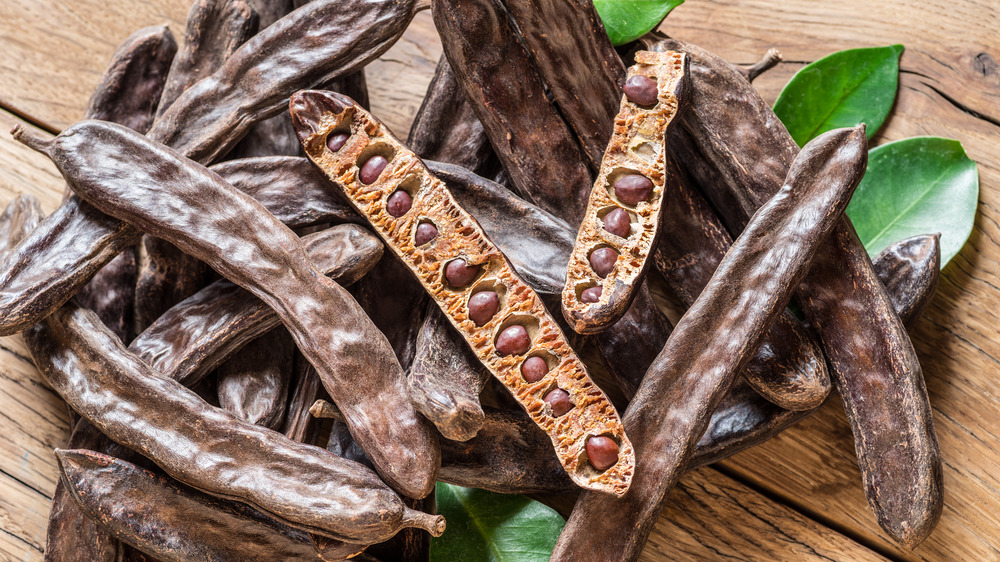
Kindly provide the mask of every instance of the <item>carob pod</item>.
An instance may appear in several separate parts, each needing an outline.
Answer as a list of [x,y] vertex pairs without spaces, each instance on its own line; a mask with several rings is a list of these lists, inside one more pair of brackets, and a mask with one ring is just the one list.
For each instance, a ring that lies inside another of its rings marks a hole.
[[289,438],[298,442],[314,444],[319,434],[319,428],[309,415],[309,409],[321,394],[322,386],[318,374],[314,368],[297,349],[295,353],[294,366],[296,377],[295,389],[290,399],[284,425],[281,432]]
[[[820,338],[835,387],[841,395],[854,436],[866,497],[881,527],[897,542],[912,549],[931,533],[942,512],[942,474],[941,459],[923,375],[911,342],[896,314],[850,221],[845,217],[823,248],[796,295],[806,317]],[[691,58],[691,105],[681,121],[722,181],[711,187],[723,190],[736,205],[718,209],[727,221],[739,225],[775,192],[798,147],[761,96],[728,64],[705,50],[670,39],[657,40],[654,48],[685,51]],[[740,99],[739,112],[721,108],[719,100]]]
[[221,407],[254,424],[274,429],[281,428],[287,408],[289,383],[292,376],[294,342],[285,329],[278,327],[254,340],[227,360],[218,368],[216,389]]
[[668,177],[672,171],[667,165],[666,138],[681,108],[686,75],[686,60],[683,54],[670,52],[658,53],[640,51],[635,54],[636,64],[629,68],[629,77],[614,126],[614,132],[607,146],[567,268],[567,278],[562,294],[563,315],[575,332],[586,334],[601,332],[626,313],[649,264],[660,226],[663,207],[670,204],[666,199]]
[[[708,204],[691,184],[691,180],[684,171],[676,169],[675,180],[668,186],[666,198],[671,202],[663,212],[663,226],[653,256],[657,268],[669,286],[685,306],[690,306],[704,287],[732,244],[732,238]],[[792,410],[811,410],[821,405],[829,393],[831,385],[824,357],[818,345],[791,312],[785,310],[769,328],[760,348],[742,373],[744,379],[761,395],[782,408]]]
[[[286,526],[251,508],[206,495],[125,461],[95,451],[57,449],[55,453],[60,471],[60,481],[68,487],[73,498],[87,514],[112,533],[114,537],[160,560],[181,562],[189,560],[228,561],[263,560],[321,560],[308,534]],[[363,551],[365,545],[340,543],[341,558]]]
[[[548,433],[567,472],[582,487],[620,496],[628,489],[634,460],[631,446],[621,427],[618,415],[604,393],[596,386],[535,293],[514,274],[508,263],[471,217],[455,203],[442,182],[429,173],[422,163],[378,122],[349,99],[331,92],[308,91],[296,93],[291,102],[292,118],[307,154],[327,175],[340,181],[353,204],[371,221],[376,230],[417,277],[491,372],[506,386],[535,422]],[[431,223],[438,233],[420,247],[413,242],[421,223]],[[600,463],[588,460],[586,449],[594,442],[608,442]],[[349,140],[335,152],[328,147],[328,139],[339,133],[350,134]],[[545,365],[521,369],[540,360]]]
[[886,289],[890,301],[894,310],[908,330],[912,329],[930,302],[936,290],[939,279],[940,267],[940,234],[916,236],[902,240],[886,248],[873,259],[873,267],[880,281]]
[[[214,160],[240,139],[252,124],[282,111],[294,90],[318,85],[360,68],[383,53],[401,35],[416,10],[423,8],[413,0],[316,0],[286,16],[247,42],[214,74],[188,89],[149,131],[150,136],[201,162]],[[33,325],[71,297],[95,272],[126,248],[133,245],[140,235],[135,228],[103,213],[76,197],[66,200],[0,267],[0,335],[11,335]]]
[[[424,497],[432,490],[440,458],[431,425],[414,411],[407,394],[405,376],[385,336],[378,331],[346,290],[329,280],[312,266],[298,237],[257,202],[195,162],[124,127],[99,121],[83,121],[64,130],[54,141],[44,141],[20,131],[14,136],[49,156],[69,182],[75,192],[97,206],[144,231],[152,231],[190,255],[208,263],[215,271],[253,293],[277,313],[300,349],[318,371],[328,392],[344,411],[352,431],[377,466],[381,475],[407,496]],[[166,176],[172,179],[166,186],[160,179]]]
[[760,209],[726,255],[703,292],[680,320],[625,413],[625,422],[637,448],[638,461],[632,490],[617,502],[595,493],[582,493],[557,542],[551,560],[575,560],[582,551],[599,560],[636,560],[671,490],[686,467],[697,442],[705,430],[712,412],[753,354],[768,325],[782,312],[821,244],[833,230],[866,168],[867,148],[863,125],[853,129],[840,129],[825,133],[807,144],[796,159],[779,193]]
[[[499,0],[433,0],[431,6],[434,22],[441,38],[445,55],[459,82],[465,89],[469,101],[487,133],[496,153],[520,194],[545,210],[563,216],[576,225],[583,216],[587,205],[587,188],[592,182],[592,177],[573,133],[547,98],[545,88],[531,55],[521,42],[516,30]],[[498,76],[517,77],[499,81]]]
[[402,369],[408,371],[415,357],[417,335],[420,329],[420,322],[414,319],[425,307],[428,298],[422,288],[399,259],[387,252],[381,258],[373,267],[371,271],[350,288],[351,294],[374,324],[390,343]]
[[[419,526],[436,535],[443,531],[444,519],[407,509],[398,496],[367,468],[312,446],[297,443],[273,431],[242,421],[226,411],[207,405],[201,398],[175,381],[162,376],[125,348],[92,312],[69,303],[23,334],[33,359],[52,387],[78,412],[109,437],[149,458],[174,478],[205,493],[246,503],[288,525],[336,539],[363,544],[382,541],[406,526]],[[157,414],[168,410],[172,415]]]
[[[158,371],[188,386],[193,386],[218,365],[249,342],[282,324],[274,310],[248,291],[226,280],[219,280],[167,311],[129,345],[129,349]],[[303,237],[301,241],[313,265],[344,286],[350,285],[370,270],[383,253],[383,245],[377,237],[356,225],[341,225]]]
[[626,79],[625,69],[606,32],[603,24],[591,0],[502,0],[516,26],[519,34],[532,56],[541,78],[548,86],[557,107],[579,141],[591,167],[595,170],[599,168],[612,132],[612,123],[607,119],[618,110],[621,91]]

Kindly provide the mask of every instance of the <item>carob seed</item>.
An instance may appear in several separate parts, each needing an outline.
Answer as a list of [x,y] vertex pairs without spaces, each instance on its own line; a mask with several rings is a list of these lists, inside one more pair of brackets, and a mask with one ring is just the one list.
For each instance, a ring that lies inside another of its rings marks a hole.
[[504,329],[497,338],[495,348],[502,355],[520,355],[525,353],[530,349],[531,345],[530,338],[524,326],[518,325],[513,325]]
[[613,185],[615,193],[619,200],[628,205],[635,205],[640,202],[648,200],[653,188],[653,184],[651,180],[640,174],[627,174],[618,179]]
[[329,136],[327,140],[327,145],[328,149],[332,152],[336,152],[340,150],[346,143],[349,138],[349,135],[345,133],[334,133]]
[[361,182],[367,185],[373,183],[379,176],[388,164],[388,160],[384,157],[380,155],[374,155],[362,164],[359,173],[359,178]]
[[624,94],[632,102],[642,106],[651,106],[656,104],[658,100],[658,90],[656,80],[643,75],[635,75],[628,79],[624,87]]
[[[407,192],[401,190],[397,190],[388,197],[386,205],[387,212],[392,216],[397,218],[409,211],[412,205],[412,200],[410,196]],[[368,183],[372,183],[364,180],[366,169],[373,160],[380,157],[373,157],[362,167],[361,176],[363,182]],[[383,163],[374,174],[371,181],[375,180],[385,166]]]
[[[574,407],[569,398],[569,394],[564,390],[557,388],[548,393],[543,400],[551,406],[553,417],[560,417],[570,411]],[[589,455],[589,441],[588,443],[588,457]]]
[[438,235],[438,231],[435,225],[429,222],[423,222],[417,225],[414,240],[416,245],[419,246],[423,245],[429,242]]
[[522,375],[526,381],[532,383],[537,382],[543,378],[549,371],[548,363],[541,357],[537,356],[533,356],[524,361],[521,368]]
[[606,470],[618,462],[618,445],[610,438],[603,436],[596,436],[588,439],[586,446],[587,455],[591,465],[595,468],[600,471]]
[[582,291],[580,301],[584,303],[594,303],[598,302],[603,292],[603,288],[599,286],[591,287]]
[[470,266],[464,259],[457,259],[448,263],[445,268],[445,278],[450,287],[457,288],[465,287],[470,284],[479,274],[480,266]]
[[618,252],[611,248],[604,247],[596,249],[592,252],[589,259],[591,266],[600,278],[605,278],[613,269],[618,257]]
[[627,238],[630,232],[631,226],[630,218],[627,211],[621,208],[617,208],[608,213],[603,220],[603,224],[606,231],[623,238]]
[[496,292],[492,291],[481,291],[471,296],[469,300],[469,318],[478,326],[483,326],[496,315],[500,307],[499,298]]

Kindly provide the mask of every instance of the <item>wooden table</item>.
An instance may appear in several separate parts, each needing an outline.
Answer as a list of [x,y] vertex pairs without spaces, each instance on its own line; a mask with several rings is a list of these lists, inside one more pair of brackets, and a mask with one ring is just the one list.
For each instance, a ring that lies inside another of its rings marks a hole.
[[[1000,560],[1000,440],[995,426],[1000,419],[997,305],[1000,297],[1000,68],[996,34],[1000,19],[993,0],[930,0],[919,4],[902,0],[823,2],[808,0],[762,1],[691,0],[673,13],[663,29],[739,63],[753,63],[768,47],[778,47],[786,61],[755,82],[770,102],[790,76],[805,64],[839,49],[900,43],[905,45],[897,106],[875,144],[917,135],[957,138],[980,167],[980,209],[970,241],[944,271],[936,298],[912,335],[926,377],[944,461],[945,505],[940,524],[928,540],[911,552],[896,546],[878,527],[862,493],[852,438],[839,399],[833,397],[818,413],[767,444],[684,476],[644,551],[644,560],[688,559],[835,560],[899,559],[914,560]],[[0,8],[0,129],[7,130],[20,119],[54,133],[80,117],[93,87],[117,43],[142,26],[168,24],[179,38],[190,0],[4,0]],[[67,442],[68,420],[64,405],[36,372],[19,336],[0,338],[0,560],[41,560],[50,498],[57,478],[52,449]],[[373,111],[404,137],[442,50],[428,13],[419,14],[401,41],[368,69]],[[63,187],[60,177],[48,161],[0,133],[0,205],[22,191],[39,196],[47,213],[57,207]]]

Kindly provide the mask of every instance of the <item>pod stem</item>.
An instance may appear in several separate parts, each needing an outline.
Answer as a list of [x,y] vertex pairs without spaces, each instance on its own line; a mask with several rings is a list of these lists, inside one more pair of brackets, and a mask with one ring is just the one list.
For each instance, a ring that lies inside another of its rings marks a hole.
[[309,414],[315,418],[326,419],[333,419],[341,422],[345,422],[345,419],[342,413],[334,404],[322,399],[317,399],[309,410]]
[[19,123],[14,126],[10,133],[14,139],[36,151],[51,157],[50,151],[54,141],[51,139],[47,139],[35,132],[24,127],[24,125]]
[[414,4],[413,13],[415,14],[421,11],[426,10],[431,8],[431,0],[419,0]]
[[738,67],[741,73],[745,74],[747,80],[751,82],[761,74],[775,66],[783,60],[781,53],[776,48],[770,48],[765,54],[759,62],[747,67]]
[[446,527],[446,521],[443,515],[434,515],[408,508],[407,507],[403,517],[402,527],[414,527],[423,529],[427,531],[434,537],[438,537],[442,535]]

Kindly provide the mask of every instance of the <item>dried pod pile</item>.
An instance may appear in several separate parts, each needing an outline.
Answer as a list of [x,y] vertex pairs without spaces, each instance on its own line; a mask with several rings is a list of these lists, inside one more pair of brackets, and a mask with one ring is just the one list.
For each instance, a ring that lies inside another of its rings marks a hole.
[[[582,493],[556,547],[553,560],[635,560],[681,473],[765,441],[821,406],[833,384],[845,398],[870,503],[884,530],[909,547],[929,535],[941,511],[940,459],[919,366],[903,325],[912,326],[934,295],[941,253],[937,235],[899,241],[870,263],[843,211],[866,166],[864,126],[825,132],[800,150],[748,80],[777,61],[774,54],[746,72],[701,49],[654,33],[624,61],[611,45],[590,0],[313,0],[197,0],[180,49],[166,28],[141,29],[117,51],[82,120],[53,139],[18,128],[14,137],[51,157],[68,181],[67,198],[47,219],[29,197],[16,198],[0,216],[0,335],[22,332],[38,368],[79,417],[68,446],[55,452],[61,473],[46,538],[46,560],[336,560],[427,560],[429,539],[445,531],[430,494],[436,480],[509,493]],[[368,111],[364,67],[398,40],[416,11],[430,7],[445,50],[405,145]],[[660,272],[687,311],[674,329],[651,297],[647,277]],[[614,381],[602,390],[584,359],[594,345]],[[810,322],[812,332],[785,310],[794,292]],[[620,415],[609,396],[629,402]],[[206,263],[225,279],[208,279]]]

